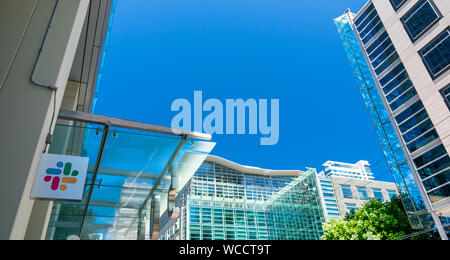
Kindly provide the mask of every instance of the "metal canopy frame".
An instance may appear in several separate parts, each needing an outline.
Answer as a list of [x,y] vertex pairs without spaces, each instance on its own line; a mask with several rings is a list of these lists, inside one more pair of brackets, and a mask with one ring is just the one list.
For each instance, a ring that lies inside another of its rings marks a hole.
[[81,122],[97,124],[102,125],[109,125],[112,127],[119,127],[121,128],[138,130],[155,133],[165,134],[170,135],[190,138],[208,141],[212,140],[212,136],[209,134],[202,133],[179,129],[176,129],[157,125],[122,119],[106,116],[82,112],[63,109],[61,109],[57,118],[61,119]]
[[[150,200],[152,204],[152,210],[160,207],[154,207],[155,200],[154,195],[157,190],[160,183],[164,178],[165,174],[169,171],[170,167],[188,138],[197,139],[208,141],[212,139],[211,135],[208,134],[177,129],[145,123],[89,113],[61,109],[58,116],[58,119],[103,125],[104,126],[104,130],[100,145],[96,163],[93,172],[92,182],[86,199],[86,204],[84,208],[79,230],[79,238],[81,236],[85,220],[98,172],[100,168],[102,157],[107,140],[108,134],[110,133],[111,127],[116,127],[169,135],[181,137],[180,142],[165,165],[165,167],[157,177],[156,181],[149,193],[138,210],[138,234],[137,239],[142,239],[143,235],[141,232],[142,226],[141,218],[142,216],[142,212],[146,207],[147,204]],[[159,223],[159,219],[155,219],[155,216],[160,215],[152,212],[151,222],[154,224]],[[153,233],[160,232],[153,227],[151,227],[152,238],[156,237]]]

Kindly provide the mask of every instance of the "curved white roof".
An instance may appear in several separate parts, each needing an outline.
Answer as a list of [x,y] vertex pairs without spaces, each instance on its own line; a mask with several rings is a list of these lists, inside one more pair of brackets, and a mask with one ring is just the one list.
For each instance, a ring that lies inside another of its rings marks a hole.
[[216,163],[220,165],[224,166],[237,171],[249,174],[261,175],[266,176],[275,176],[279,177],[283,176],[290,177],[295,177],[300,176],[303,172],[304,171],[296,170],[276,170],[262,169],[262,168],[243,165],[233,162],[217,156],[212,155],[208,155],[205,161]]

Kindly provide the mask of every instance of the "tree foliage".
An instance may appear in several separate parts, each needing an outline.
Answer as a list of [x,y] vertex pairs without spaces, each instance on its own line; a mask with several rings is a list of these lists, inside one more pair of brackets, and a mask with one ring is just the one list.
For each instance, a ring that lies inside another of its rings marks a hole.
[[[321,239],[324,240],[387,240],[396,239],[414,232],[410,225],[406,214],[399,198],[395,197],[384,203],[376,199],[371,199],[367,202],[361,208],[356,211],[352,210],[343,218],[336,219],[323,224],[324,234]],[[423,235],[420,239],[424,239]]]

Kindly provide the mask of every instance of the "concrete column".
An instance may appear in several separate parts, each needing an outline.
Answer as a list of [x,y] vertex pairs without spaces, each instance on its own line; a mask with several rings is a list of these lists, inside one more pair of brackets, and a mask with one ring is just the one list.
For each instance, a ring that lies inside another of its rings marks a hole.
[[[0,204],[2,211],[0,215],[0,239],[24,239],[34,202],[29,196],[41,155],[44,150],[46,137],[56,120],[51,123],[53,117],[57,117],[88,7],[89,0],[60,0],[56,9],[57,0],[2,0],[0,4],[0,37],[1,41],[0,56],[0,170],[1,177],[0,186],[1,193]],[[54,17],[37,65],[34,80],[39,84],[55,86],[57,90],[40,87],[30,81],[35,62],[39,55],[39,51],[52,18],[52,14],[55,9]],[[50,205],[43,203],[39,213],[47,212]],[[43,223],[34,227],[44,226]]]
[[24,239],[29,240],[44,240],[48,224],[50,219],[50,215],[52,210],[53,202],[51,201],[39,200],[34,201],[32,210],[29,221]]
[[[33,205],[33,207],[27,229],[25,239],[28,240],[44,240],[47,231],[47,227],[50,219],[50,215],[52,211],[53,203],[52,201],[36,200]],[[65,109],[72,110],[76,110],[77,106],[78,96],[79,83],[72,81],[68,81],[60,107]],[[66,154],[69,141],[70,134],[72,129],[66,129],[69,131],[60,131],[54,134],[53,141],[58,140],[65,140],[63,146],[59,147],[62,150],[52,150],[53,153]],[[57,123],[68,125],[73,125],[73,122],[65,120],[57,120]]]

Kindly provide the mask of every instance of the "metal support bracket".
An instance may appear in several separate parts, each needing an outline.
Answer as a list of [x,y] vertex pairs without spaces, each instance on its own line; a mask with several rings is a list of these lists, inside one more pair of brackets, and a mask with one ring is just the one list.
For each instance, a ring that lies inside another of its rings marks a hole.
[[180,214],[180,208],[175,206],[176,192],[179,187],[179,178],[176,171],[173,170],[173,165],[169,170],[169,172],[171,176],[171,185],[168,191],[167,211],[168,213],[169,218],[174,219],[178,218]]

